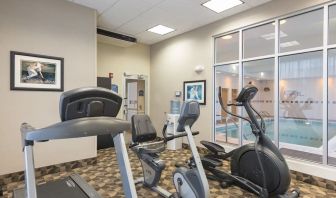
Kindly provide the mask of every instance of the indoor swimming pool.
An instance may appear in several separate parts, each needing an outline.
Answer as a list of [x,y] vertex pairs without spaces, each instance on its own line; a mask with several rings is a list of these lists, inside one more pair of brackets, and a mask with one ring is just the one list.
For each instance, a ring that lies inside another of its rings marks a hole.
[[[291,119],[279,119],[279,139],[281,143],[286,143],[318,148],[322,147],[322,120],[313,120]],[[227,131],[227,138],[238,138],[238,126],[232,123],[227,125],[223,124],[216,127],[216,134],[226,135],[226,129]],[[274,141],[274,120],[272,119],[265,120],[266,128],[266,134]],[[250,127],[248,123],[244,122],[243,127],[243,140],[254,140],[254,137],[251,133]],[[336,135],[336,122],[329,122],[328,128],[329,134],[329,140]]]

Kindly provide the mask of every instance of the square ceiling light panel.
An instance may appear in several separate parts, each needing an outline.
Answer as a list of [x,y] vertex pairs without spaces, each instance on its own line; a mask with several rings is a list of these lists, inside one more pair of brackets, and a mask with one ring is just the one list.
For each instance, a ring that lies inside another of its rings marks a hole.
[[167,27],[163,25],[158,25],[156,26],[151,28],[147,30],[147,31],[162,35],[168,34],[169,33],[175,31],[174,29]]
[[240,5],[244,3],[240,0],[211,0],[209,1],[208,1],[203,4],[202,5],[217,13],[219,13],[234,7]]

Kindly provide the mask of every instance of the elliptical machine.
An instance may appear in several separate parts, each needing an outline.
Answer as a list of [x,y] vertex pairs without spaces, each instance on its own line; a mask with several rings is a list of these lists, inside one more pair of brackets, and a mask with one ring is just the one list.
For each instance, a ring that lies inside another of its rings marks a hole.
[[[166,136],[167,122],[163,129],[164,140],[157,140],[157,133],[148,115],[134,115],[132,118],[132,143],[130,147],[137,155],[141,163],[143,172],[143,177],[135,180],[135,183],[143,183],[144,186],[149,188],[158,193],[163,197],[176,198],[208,198],[210,195],[208,182],[194,141],[193,136],[199,134],[198,132],[192,132],[191,129],[192,126],[198,118],[200,113],[199,104],[194,101],[188,101],[183,104],[178,122],[177,132],[181,134],[170,136]],[[195,161],[195,166],[191,168],[179,167],[173,172],[173,180],[177,193],[171,193],[157,185],[161,176],[161,174],[165,167],[164,161],[160,159],[158,154],[165,150],[167,142],[176,138],[184,137],[186,135],[191,149],[193,158]]]
[[[223,188],[227,187],[231,185],[235,185],[253,193],[262,198],[272,197],[285,198],[294,198],[299,197],[300,193],[298,189],[294,190],[290,193],[287,193],[291,180],[288,166],[284,158],[278,149],[269,138],[265,134],[265,122],[258,112],[253,108],[250,102],[256,94],[258,90],[254,85],[246,85],[242,90],[236,99],[237,103],[233,104],[228,104],[228,106],[243,106],[248,114],[249,119],[234,114],[228,111],[224,106],[221,96],[221,86],[219,89],[218,95],[220,104],[223,110],[230,115],[240,118],[248,122],[256,138],[254,143],[244,145],[227,153],[223,147],[212,142],[202,141],[201,142],[210,152],[210,154],[204,156],[202,160],[204,168],[213,174],[207,176],[210,179],[214,179],[220,182]],[[230,164],[231,166],[231,174],[217,169],[218,166],[222,166],[221,160],[223,160],[231,158]],[[260,125],[254,113],[256,113],[260,119]]]

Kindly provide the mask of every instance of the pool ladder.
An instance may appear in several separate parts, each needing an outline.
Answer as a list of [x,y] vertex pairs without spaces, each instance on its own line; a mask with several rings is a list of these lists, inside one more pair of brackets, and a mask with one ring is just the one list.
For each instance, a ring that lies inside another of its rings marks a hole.
[[272,117],[272,116],[269,112],[265,111],[261,111],[260,114],[262,117]]
[[215,115],[221,117],[222,120],[224,117],[225,121],[225,142],[228,142],[228,122],[232,123],[231,122],[235,125],[238,130],[239,127],[237,123],[238,123],[238,122],[236,118],[232,116],[229,116]]

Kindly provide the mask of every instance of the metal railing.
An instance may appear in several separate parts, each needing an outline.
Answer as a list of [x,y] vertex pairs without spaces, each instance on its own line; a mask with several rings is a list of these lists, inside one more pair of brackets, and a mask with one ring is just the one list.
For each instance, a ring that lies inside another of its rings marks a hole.
[[221,119],[222,121],[224,117],[225,121],[225,142],[228,142],[228,124],[229,122],[234,124],[237,129],[239,128],[238,121],[235,117],[231,116],[215,115],[222,118]]
[[260,114],[262,117],[272,117],[272,116],[269,112],[265,111],[261,111]]

